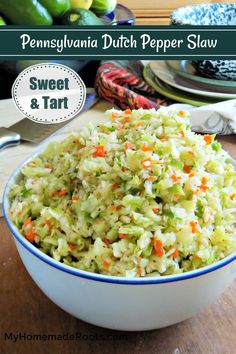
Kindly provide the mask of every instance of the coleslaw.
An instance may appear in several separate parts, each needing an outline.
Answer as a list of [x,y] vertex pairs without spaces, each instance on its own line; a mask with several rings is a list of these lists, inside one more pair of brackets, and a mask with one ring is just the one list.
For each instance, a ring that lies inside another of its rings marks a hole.
[[128,110],[123,111],[111,110],[106,113],[108,121],[95,127],[91,124],[79,131],[72,134],[63,141],[50,143],[45,151],[25,165],[21,170],[22,178],[10,191],[10,217],[24,237],[42,251],[62,263],[87,271],[115,276],[136,277],[158,276],[176,274],[196,269],[213,263],[236,251],[236,170],[228,155],[221,147],[213,135],[201,135],[192,133],[187,111],[172,111],[166,108],[157,110]]

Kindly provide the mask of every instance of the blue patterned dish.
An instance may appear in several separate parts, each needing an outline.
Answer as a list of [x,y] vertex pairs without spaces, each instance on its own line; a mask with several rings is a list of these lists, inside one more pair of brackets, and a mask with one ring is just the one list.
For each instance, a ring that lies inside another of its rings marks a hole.
[[[218,25],[231,26],[236,25],[236,3],[227,4],[223,3],[221,4],[210,4],[190,6],[182,7],[174,10],[171,16],[171,23],[174,25]],[[236,60],[195,60],[191,63],[200,75],[214,79],[221,80],[236,80]]]
[[131,10],[124,6],[120,4],[118,4],[114,12],[102,17],[102,18],[106,25],[107,24],[115,26],[118,25],[134,25],[135,21],[135,17]]

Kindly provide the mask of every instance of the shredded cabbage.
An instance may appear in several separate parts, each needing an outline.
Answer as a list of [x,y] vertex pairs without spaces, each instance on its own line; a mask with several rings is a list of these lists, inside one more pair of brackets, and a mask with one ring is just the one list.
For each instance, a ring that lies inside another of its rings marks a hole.
[[21,169],[22,179],[10,191],[11,208],[10,217],[24,236],[44,253],[65,264],[87,271],[116,276],[137,277],[170,275],[188,271],[208,265],[221,259],[236,251],[236,174],[235,167],[219,143],[214,140],[215,136],[194,134],[191,130],[188,115],[185,111],[173,111],[163,108],[159,110],[107,111],[108,121],[94,128],[91,124],[86,128],[74,133],[62,142],[52,142],[41,155],[31,161]]

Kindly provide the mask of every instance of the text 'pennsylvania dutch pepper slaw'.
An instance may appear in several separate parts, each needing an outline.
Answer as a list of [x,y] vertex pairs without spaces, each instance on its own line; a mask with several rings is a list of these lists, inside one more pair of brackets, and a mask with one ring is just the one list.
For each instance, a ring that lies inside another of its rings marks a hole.
[[236,171],[227,154],[210,134],[202,136],[191,132],[189,120],[185,111],[171,111],[162,107],[159,111],[152,110],[120,111],[112,110],[107,113],[109,121],[95,128],[91,125],[75,133],[62,142],[52,142],[45,151],[22,168],[22,180],[10,190],[10,217],[24,236],[44,253],[67,265],[91,272],[117,276],[134,277],[154,276],[176,274],[196,269],[217,261],[236,251]]

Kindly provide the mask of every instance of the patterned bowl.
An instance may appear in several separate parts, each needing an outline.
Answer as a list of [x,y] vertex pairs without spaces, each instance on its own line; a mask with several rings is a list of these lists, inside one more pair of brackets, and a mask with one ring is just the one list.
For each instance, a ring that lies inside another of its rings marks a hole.
[[[221,4],[210,4],[190,6],[182,7],[174,10],[171,16],[171,23],[174,25],[218,25],[227,26],[236,25],[236,3],[229,4],[223,3]],[[203,76],[220,80],[236,80],[236,60],[193,60],[192,64],[199,74]]]

